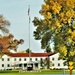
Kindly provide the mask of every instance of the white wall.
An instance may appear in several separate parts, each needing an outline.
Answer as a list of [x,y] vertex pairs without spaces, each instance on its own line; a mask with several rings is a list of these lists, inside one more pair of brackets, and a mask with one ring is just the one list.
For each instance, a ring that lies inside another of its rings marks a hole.
[[[3,55],[1,59],[0,57],[0,69],[4,70],[5,69],[11,69],[11,62],[12,62],[11,57],[7,56],[8,55]],[[2,67],[2,64],[4,64],[4,67]],[[8,63],[10,66],[10,67],[8,67]],[[4,61],[1,60],[4,59]],[[8,60],[9,58],[9,62]]]
[[[54,68],[58,68],[56,69],[66,68],[67,70],[68,66],[66,65],[65,67],[63,63],[66,61],[64,60],[60,60],[62,59],[58,60],[59,58],[59,53],[57,53],[51,56],[50,57],[50,61],[52,61],[52,65],[53,64],[55,65],[51,67]],[[60,66],[57,65],[60,64]],[[53,59],[54,57],[54,61]]]
[[[12,65],[21,63],[25,63],[29,62],[29,57],[11,57],[6,55],[2,56],[2,58],[0,60],[0,69],[4,69],[2,70],[7,69],[11,69],[15,67],[12,67]],[[58,68],[58,69],[62,68],[66,68],[67,69],[69,67],[65,66],[64,66],[63,62],[66,60],[58,60],[59,56],[59,53],[58,53],[56,54],[55,54],[51,56],[50,57],[50,61],[51,61],[53,62],[51,63],[55,65],[51,67],[54,68]],[[33,62],[34,61],[35,61],[36,58],[38,59],[37,62],[38,60],[40,64],[40,60],[41,58],[44,59],[48,57],[32,57],[31,56]],[[9,64],[10,64],[10,67],[6,66]],[[24,61],[24,58],[26,58],[26,61]],[[2,64],[4,64],[4,67],[2,67]],[[10,61],[7,60],[9,57]],[[58,66],[58,62],[60,65],[61,66]],[[14,59],[16,58],[16,62]],[[55,58],[54,59],[54,60],[51,59]],[[4,59],[4,61],[1,60]],[[21,59],[21,61],[18,60]]]

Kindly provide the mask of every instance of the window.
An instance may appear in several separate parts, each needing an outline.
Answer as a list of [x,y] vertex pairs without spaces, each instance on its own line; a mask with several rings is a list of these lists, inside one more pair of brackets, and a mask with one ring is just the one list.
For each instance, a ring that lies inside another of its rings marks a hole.
[[30,61],[32,61],[32,58],[30,58]]
[[21,61],[21,58],[18,60]]
[[10,61],[10,58],[8,58],[7,61]]
[[24,58],[24,61],[26,61],[26,58]]
[[54,64],[51,65],[54,66]]
[[51,59],[54,60],[54,58]]
[[2,67],[4,67],[4,64],[2,64]]
[[58,63],[58,66],[60,66],[60,63]]
[[62,64],[65,66],[67,66],[67,63],[65,62]]
[[16,58],[14,58],[14,61],[16,61]]
[[39,59],[35,58],[35,62],[36,61]]
[[10,67],[10,64],[7,64],[7,67]]
[[38,63],[35,63],[35,67],[38,68]]
[[45,58],[46,62],[48,59],[49,58]]
[[22,64],[19,64],[19,67],[22,67]]
[[43,59],[41,57],[40,62],[40,64],[43,68]]
[[66,66],[66,64],[62,64],[65,66]]
[[2,58],[2,61],[4,61],[4,58]]
[[60,60],[60,58],[57,59]]
[[27,67],[27,64],[24,64],[24,67]]
[[41,57],[40,60],[43,60]]

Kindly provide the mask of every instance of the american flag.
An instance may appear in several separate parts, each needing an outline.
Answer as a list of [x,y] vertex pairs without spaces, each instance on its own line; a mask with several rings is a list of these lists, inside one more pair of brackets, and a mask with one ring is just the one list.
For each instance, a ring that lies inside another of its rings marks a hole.
[[28,12],[29,20],[29,24],[30,22],[30,6],[29,4]]
[[28,15],[30,15],[30,4],[28,10]]

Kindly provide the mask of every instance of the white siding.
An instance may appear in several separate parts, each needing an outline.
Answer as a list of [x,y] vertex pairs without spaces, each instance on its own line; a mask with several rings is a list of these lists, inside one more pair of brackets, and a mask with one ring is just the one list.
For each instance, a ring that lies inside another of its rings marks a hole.
[[[13,65],[22,63],[26,63],[29,62],[29,58],[30,57],[12,57],[6,55],[2,56],[2,58],[0,60],[0,69],[4,70],[5,69],[12,69],[15,68],[11,66]],[[64,68],[68,68],[68,67],[63,65],[63,62],[66,60],[58,60],[59,56],[59,53],[55,54],[51,56],[50,57],[50,61],[52,61],[52,65],[53,64],[55,65],[51,67],[53,68],[58,68],[56,69]],[[32,61],[36,61],[35,59],[37,58],[37,62],[38,60],[40,64],[40,60],[41,58],[44,59],[48,57],[31,57],[30,58],[32,58]],[[10,64],[10,67],[6,66],[9,64]],[[4,67],[2,67],[2,64],[4,64]],[[10,61],[7,60],[9,57]],[[24,59],[26,58],[26,62]],[[54,60],[51,59],[55,58],[54,59]],[[1,60],[4,59],[4,61]],[[19,60],[20,58],[21,60],[22,61]],[[60,64],[60,66],[57,65]],[[17,60],[14,60],[15,59]]]
[[[11,58],[12,57],[10,57],[6,55],[2,56],[2,58],[0,60],[0,69],[4,70],[5,69],[11,69],[11,61],[12,63]],[[2,67],[2,64],[4,64],[4,67]],[[10,67],[8,67],[8,63],[10,66]],[[4,59],[4,61],[1,60]],[[8,60],[9,57],[9,62]]]
[[[68,65],[64,66],[63,62],[64,64],[65,60],[58,60],[59,58],[59,53],[58,53],[56,54],[55,54],[51,56],[50,57],[50,61],[52,61],[52,65],[53,64],[55,65],[51,67],[53,68],[60,69],[63,68],[67,68],[65,69],[69,68],[66,66]],[[55,58],[54,59],[54,60],[51,59]],[[59,64],[61,65],[58,65]]]

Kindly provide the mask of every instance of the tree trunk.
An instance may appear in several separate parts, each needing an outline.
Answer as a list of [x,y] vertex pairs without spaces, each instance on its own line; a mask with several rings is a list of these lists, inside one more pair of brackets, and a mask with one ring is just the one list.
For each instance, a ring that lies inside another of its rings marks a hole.
[[47,62],[47,69],[51,68],[50,67],[50,64],[49,57],[48,55]]

